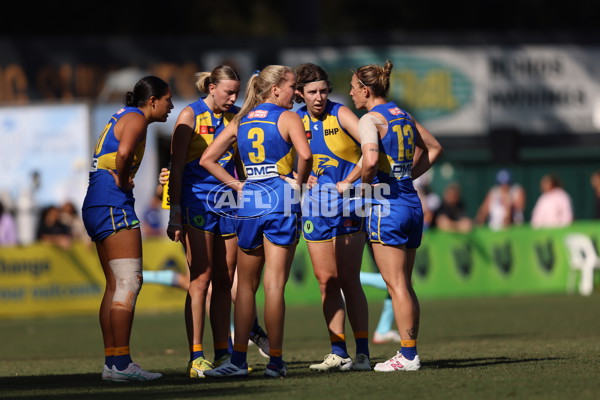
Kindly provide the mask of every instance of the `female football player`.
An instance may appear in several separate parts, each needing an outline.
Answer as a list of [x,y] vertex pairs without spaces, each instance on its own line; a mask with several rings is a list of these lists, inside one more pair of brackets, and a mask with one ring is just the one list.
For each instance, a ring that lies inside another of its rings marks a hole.
[[127,92],[124,99],[125,106],[112,116],[102,132],[95,148],[89,179],[89,184],[82,209],[82,216],[87,232],[95,243],[106,280],[106,286],[100,309],[100,322],[105,349],[105,363],[101,379],[112,381],[148,381],[160,378],[162,374],[148,372],[132,361],[130,354],[130,337],[137,297],[142,285],[142,248],[139,221],[134,209],[133,179],[141,163],[144,152],[148,124],[155,122],[165,122],[173,107],[171,91],[167,83],[153,75],[138,80],[132,92]]
[[[271,65],[253,75],[248,82],[244,104],[234,120],[204,152],[200,164],[228,187],[237,192],[239,202],[237,227],[238,245],[238,280],[237,297],[234,312],[235,327],[234,348],[231,361],[204,373],[212,377],[245,376],[249,373],[246,360],[249,334],[252,327],[256,293],[264,267],[263,283],[265,294],[264,318],[270,345],[270,360],[264,374],[270,377],[286,376],[287,370],[282,354],[285,307],[284,292],[299,235],[300,211],[299,186],[305,183],[310,172],[312,157],[300,117],[292,111],[295,83],[295,75],[290,67]],[[234,177],[217,162],[227,150],[236,143],[247,179],[245,183]],[[294,153],[297,153],[297,178],[293,179]]]
[[374,258],[390,294],[401,339],[401,350],[386,362],[376,364],[375,371],[414,371],[421,367],[416,345],[419,326],[420,310],[418,300],[412,285],[412,275],[416,251],[421,242],[423,227],[423,215],[421,203],[412,181],[427,171],[442,153],[442,147],[433,135],[397,104],[386,99],[389,91],[392,63],[387,61],[383,67],[378,65],[367,65],[360,68],[352,75],[350,94],[357,109],[365,109],[369,111],[358,121],[363,159],[361,176],[365,198],[370,204],[368,216],[368,236],[373,248]]
[[[355,187],[360,177],[360,169],[357,165],[361,156],[358,132],[358,117],[346,106],[328,99],[332,89],[328,74],[319,66],[306,62],[295,68],[297,78],[296,101],[306,103],[297,112],[302,119],[313,155],[313,167],[302,213],[303,231],[321,294],[323,312],[331,343],[331,351],[321,363],[311,365],[310,370],[322,371],[371,370],[368,342],[368,305],[360,280],[360,271],[365,241],[364,218],[355,211],[362,206],[354,197]],[[356,357],[354,363],[348,354],[345,337],[346,307],[356,342]]]

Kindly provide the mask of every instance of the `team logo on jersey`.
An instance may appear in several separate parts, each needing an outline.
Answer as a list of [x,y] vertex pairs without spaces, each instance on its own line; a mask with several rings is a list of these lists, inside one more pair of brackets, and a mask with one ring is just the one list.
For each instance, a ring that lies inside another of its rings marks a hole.
[[118,110],[116,114],[119,115],[125,111],[125,108],[122,108]]
[[305,233],[309,234],[313,232],[314,230],[314,225],[311,220],[306,220],[303,227]]
[[205,218],[201,215],[197,215],[192,218],[192,220],[195,226],[202,227],[205,223]]
[[399,108],[397,107],[393,107],[395,108],[388,109],[389,113],[395,116],[402,115],[406,114]]
[[313,171],[318,175],[322,175],[325,169],[332,167],[334,168],[339,166],[339,162],[336,160],[328,156],[319,154],[316,154],[312,156],[314,161]]
[[256,110],[248,113],[248,117],[249,119],[260,118],[266,118],[268,114],[268,111],[266,110]]
[[312,131],[308,130],[306,131],[305,132],[306,136],[308,140],[311,140],[312,138]]
[[217,129],[213,126],[202,125],[197,127],[197,133],[201,135],[210,134],[214,134],[216,130]]

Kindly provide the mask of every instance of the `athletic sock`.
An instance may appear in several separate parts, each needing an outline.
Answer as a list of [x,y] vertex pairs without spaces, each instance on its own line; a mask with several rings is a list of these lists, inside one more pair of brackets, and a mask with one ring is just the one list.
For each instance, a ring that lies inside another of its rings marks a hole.
[[190,347],[190,361],[192,361],[200,357],[204,358],[203,345],[201,344],[195,344],[191,346]]
[[401,353],[403,357],[409,360],[413,360],[417,354],[416,340],[401,340]]
[[240,368],[242,368],[246,363],[247,357],[247,353],[248,345],[240,345],[234,344],[234,347],[231,358],[231,363]]
[[105,353],[105,363],[106,367],[111,368],[114,364],[114,347],[109,347],[104,349]]
[[354,332],[355,341],[356,345],[356,354],[361,353],[370,356],[369,352],[368,337],[368,331],[357,331],[359,332]]
[[130,354],[130,346],[123,346],[114,348],[113,364],[117,370],[122,371],[126,369],[132,361]]
[[334,334],[330,335],[332,353],[337,355],[343,358],[348,358],[347,348],[345,338],[345,334]]
[[221,358],[230,354],[228,347],[228,342],[215,342],[214,345],[214,350],[215,354],[214,359],[217,360]]
[[392,301],[388,293],[388,297],[384,300],[383,307],[376,330],[376,332],[382,334],[387,332],[391,330],[394,319],[394,313],[393,308]]
[[276,365],[279,369],[283,368],[283,364],[282,351],[281,349],[270,349],[270,359],[269,363]]

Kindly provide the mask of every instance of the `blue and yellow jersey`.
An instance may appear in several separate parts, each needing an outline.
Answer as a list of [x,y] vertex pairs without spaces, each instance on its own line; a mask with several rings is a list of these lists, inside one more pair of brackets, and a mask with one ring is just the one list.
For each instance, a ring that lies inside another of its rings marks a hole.
[[[305,204],[313,209],[318,202],[327,202],[330,209],[336,208],[338,215],[343,211],[343,207],[351,211],[356,206],[355,202],[350,203],[339,194],[335,186],[337,182],[343,181],[355,167],[361,156],[360,146],[342,125],[338,116],[338,112],[343,105],[328,100],[323,113],[319,118],[311,117],[305,105],[296,112],[301,116],[313,156],[313,164],[311,175],[316,176],[318,184],[310,189],[307,193]],[[312,215],[314,210],[309,212],[307,207],[302,212]],[[357,180],[354,185],[358,185],[361,180]]]
[[[370,111],[380,113],[388,121],[388,130],[383,139],[379,139],[379,155],[377,175],[373,182],[388,185],[378,188],[382,190],[389,187],[388,193],[380,191],[389,203],[417,207],[422,206],[413,184],[411,174],[415,149],[415,133],[417,129],[410,115],[392,102],[373,107]],[[374,204],[378,202],[375,195]]]
[[238,211],[238,216],[245,217],[263,215],[272,212],[300,212],[299,204],[294,204],[292,199],[294,192],[289,184],[279,177],[282,175],[292,177],[295,154],[292,144],[285,141],[278,130],[277,123],[281,115],[286,109],[270,103],[263,103],[252,110],[241,119],[237,136],[238,149],[247,179],[242,192],[242,203]]
[[[194,202],[198,200],[206,200],[209,193],[217,186],[221,185],[221,182],[199,165],[199,161],[204,151],[223,130],[233,118],[240,108],[234,106],[228,111],[221,114],[216,114],[208,107],[202,98],[188,105],[194,112],[193,136],[189,145],[182,177],[182,202]],[[230,148],[219,161],[219,164],[225,168],[231,175],[234,175],[235,167],[234,156],[235,152],[234,148]]]
[[[110,120],[105,126],[96,144],[89,176],[89,184],[83,208],[95,206],[111,206],[129,209],[133,210],[134,204],[134,200],[132,191],[125,192],[116,186],[114,179],[107,170],[112,170],[116,172],[116,155],[120,143],[115,134],[114,129],[117,122],[125,115],[129,113],[138,113],[144,115],[142,111],[136,107],[124,107],[112,116]],[[131,169],[131,178],[133,178],[139,168],[144,154],[146,141],[145,137],[137,146],[135,151]]]
[[328,100],[324,111],[320,118],[316,119],[311,117],[306,106],[300,108],[297,112],[302,119],[313,156],[313,168],[311,174],[317,177],[319,184],[330,183],[335,184],[345,178],[355,167],[361,156],[360,146],[342,125],[338,117],[338,112],[342,105]]

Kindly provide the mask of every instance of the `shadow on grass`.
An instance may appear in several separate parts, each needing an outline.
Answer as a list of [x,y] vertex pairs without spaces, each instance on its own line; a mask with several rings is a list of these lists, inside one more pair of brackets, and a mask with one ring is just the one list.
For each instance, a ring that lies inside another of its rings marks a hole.
[[421,362],[422,368],[433,369],[450,369],[469,368],[486,367],[507,364],[515,364],[558,360],[561,359],[556,357],[538,358],[522,358],[500,357],[480,357],[482,358],[451,359],[446,359]]
[[99,374],[95,373],[55,375],[5,377],[0,378],[0,398],[4,400],[11,399],[90,399],[108,399],[112,400],[124,398],[131,399],[158,399],[212,397],[235,396],[240,394],[249,395],[255,392],[257,397],[277,391],[277,388],[269,387],[266,381],[271,379],[259,374],[253,374],[248,378],[200,379],[189,379],[178,372],[164,374],[163,378],[156,381],[119,383],[102,381]]

